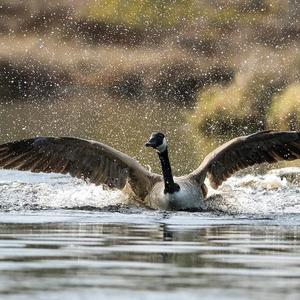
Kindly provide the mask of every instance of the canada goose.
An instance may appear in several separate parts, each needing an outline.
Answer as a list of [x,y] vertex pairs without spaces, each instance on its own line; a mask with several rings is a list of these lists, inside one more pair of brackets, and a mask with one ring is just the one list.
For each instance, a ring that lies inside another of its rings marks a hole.
[[206,210],[205,199],[207,191],[204,181],[207,176],[211,185],[215,189],[235,172],[246,167],[265,162],[272,163],[283,160],[294,160],[300,158],[300,132],[286,132],[264,131],[247,136],[238,137],[224,144],[208,155],[197,169],[188,175],[177,177],[173,177],[169,160],[167,140],[161,132],[153,133],[145,146],[155,148],[161,163],[163,176],[148,171],[134,159],[125,154],[99,142],[70,137],[40,137],[11,142],[0,145],[0,167],[7,169],[14,168],[20,170],[29,170],[33,172],[54,172],[64,174],[68,173],[72,176],[85,179],[97,185],[105,184],[109,187],[121,189],[131,194],[145,205],[154,208],[177,210],[197,209]]

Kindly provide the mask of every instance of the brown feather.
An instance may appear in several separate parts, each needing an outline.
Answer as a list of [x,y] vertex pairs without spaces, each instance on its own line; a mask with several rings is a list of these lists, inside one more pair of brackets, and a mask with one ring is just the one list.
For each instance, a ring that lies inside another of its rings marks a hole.
[[24,161],[24,159],[30,155],[26,152],[26,153],[21,154],[11,158],[12,159],[6,159],[4,163],[4,160],[1,165],[2,165],[2,167],[7,169],[16,168]]
[[55,172],[64,174],[68,173],[72,176],[85,179],[96,184],[106,184],[111,187],[123,188],[129,178],[136,190],[137,195],[147,193],[156,181],[161,179],[161,176],[150,173],[139,164],[138,162],[127,155],[104,144],[98,142],[69,137],[62,137],[58,138],[50,137],[38,137],[35,138],[12,142],[0,145],[0,167],[9,168],[16,168],[20,170],[29,170],[33,172]]
[[200,167],[189,175],[191,177],[199,183],[203,182],[207,175],[213,188],[217,188],[224,181],[238,170],[243,169],[247,167],[266,162],[269,163],[273,163],[284,160],[290,161],[300,158],[300,132],[286,132],[264,131],[252,135],[236,138],[222,145],[206,157]]

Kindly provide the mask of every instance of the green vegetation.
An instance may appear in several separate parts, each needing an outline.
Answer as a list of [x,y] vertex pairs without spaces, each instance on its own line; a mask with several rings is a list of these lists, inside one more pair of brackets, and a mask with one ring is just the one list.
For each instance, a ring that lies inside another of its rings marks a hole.
[[296,83],[291,85],[286,89],[279,95],[274,98],[272,103],[271,108],[268,114],[268,121],[269,127],[284,130],[300,130],[300,83]]
[[183,21],[188,22],[195,19],[198,12],[197,1],[191,0],[164,0],[166,1],[158,0],[147,0],[143,1],[135,0],[124,1],[120,0],[104,0],[102,1],[97,1],[90,4],[84,12],[85,16],[90,19],[103,21],[107,23],[121,24],[127,26],[131,26],[143,28],[152,27],[168,28],[174,26]]
[[186,0],[147,0],[143,1],[133,0],[126,1],[118,0],[104,0],[102,1],[90,1],[86,7],[81,10],[81,16],[91,19],[105,22],[109,24],[112,23],[143,28],[152,27],[169,28],[177,25],[181,23],[188,24],[199,21],[199,19],[206,19],[206,28],[211,30],[214,28],[223,29],[233,29],[243,24],[256,23],[262,20],[266,15],[275,14],[281,9],[278,1],[270,0],[254,1],[256,0],[236,1],[219,1],[213,4],[208,1]]
[[246,134],[266,128],[266,114],[272,102],[273,95],[277,94],[285,86],[286,82],[281,77],[276,77],[276,72],[253,74],[251,76],[243,74],[237,74],[232,84],[226,87],[218,86],[214,86],[207,89],[199,95],[197,105],[194,111],[189,118],[196,128],[207,136],[215,135],[220,136],[227,136],[231,137],[240,134]]

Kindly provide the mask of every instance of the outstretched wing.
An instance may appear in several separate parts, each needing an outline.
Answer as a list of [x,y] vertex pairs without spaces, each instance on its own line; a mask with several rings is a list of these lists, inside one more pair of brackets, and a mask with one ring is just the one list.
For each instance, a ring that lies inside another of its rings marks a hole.
[[127,155],[107,145],[98,142],[69,137],[39,137],[35,138],[11,142],[0,145],[0,167],[7,169],[29,170],[33,172],[50,172],[66,174],[67,173],[74,177],[83,178],[97,185],[101,184],[105,184],[110,187],[120,189],[124,187],[128,178],[129,178],[141,193],[151,185],[152,181],[157,175],[150,173],[135,160]]
[[289,132],[263,131],[248,136],[244,136],[236,138],[222,145],[214,151],[207,155],[200,167],[190,174],[189,176],[199,182],[203,182],[207,175],[213,188],[217,188],[224,181],[237,171],[253,165],[266,162],[269,163],[273,163],[284,160],[290,161],[300,158],[300,132],[291,131]]

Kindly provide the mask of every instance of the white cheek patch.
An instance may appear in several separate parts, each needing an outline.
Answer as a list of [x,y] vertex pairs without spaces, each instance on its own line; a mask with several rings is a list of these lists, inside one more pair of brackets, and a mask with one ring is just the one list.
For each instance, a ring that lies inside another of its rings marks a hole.
[[166,150],[167,146],[167,142],[165,136],[163,139],[163,143],[156,148],[158,152],[162,153],[163,152]]

